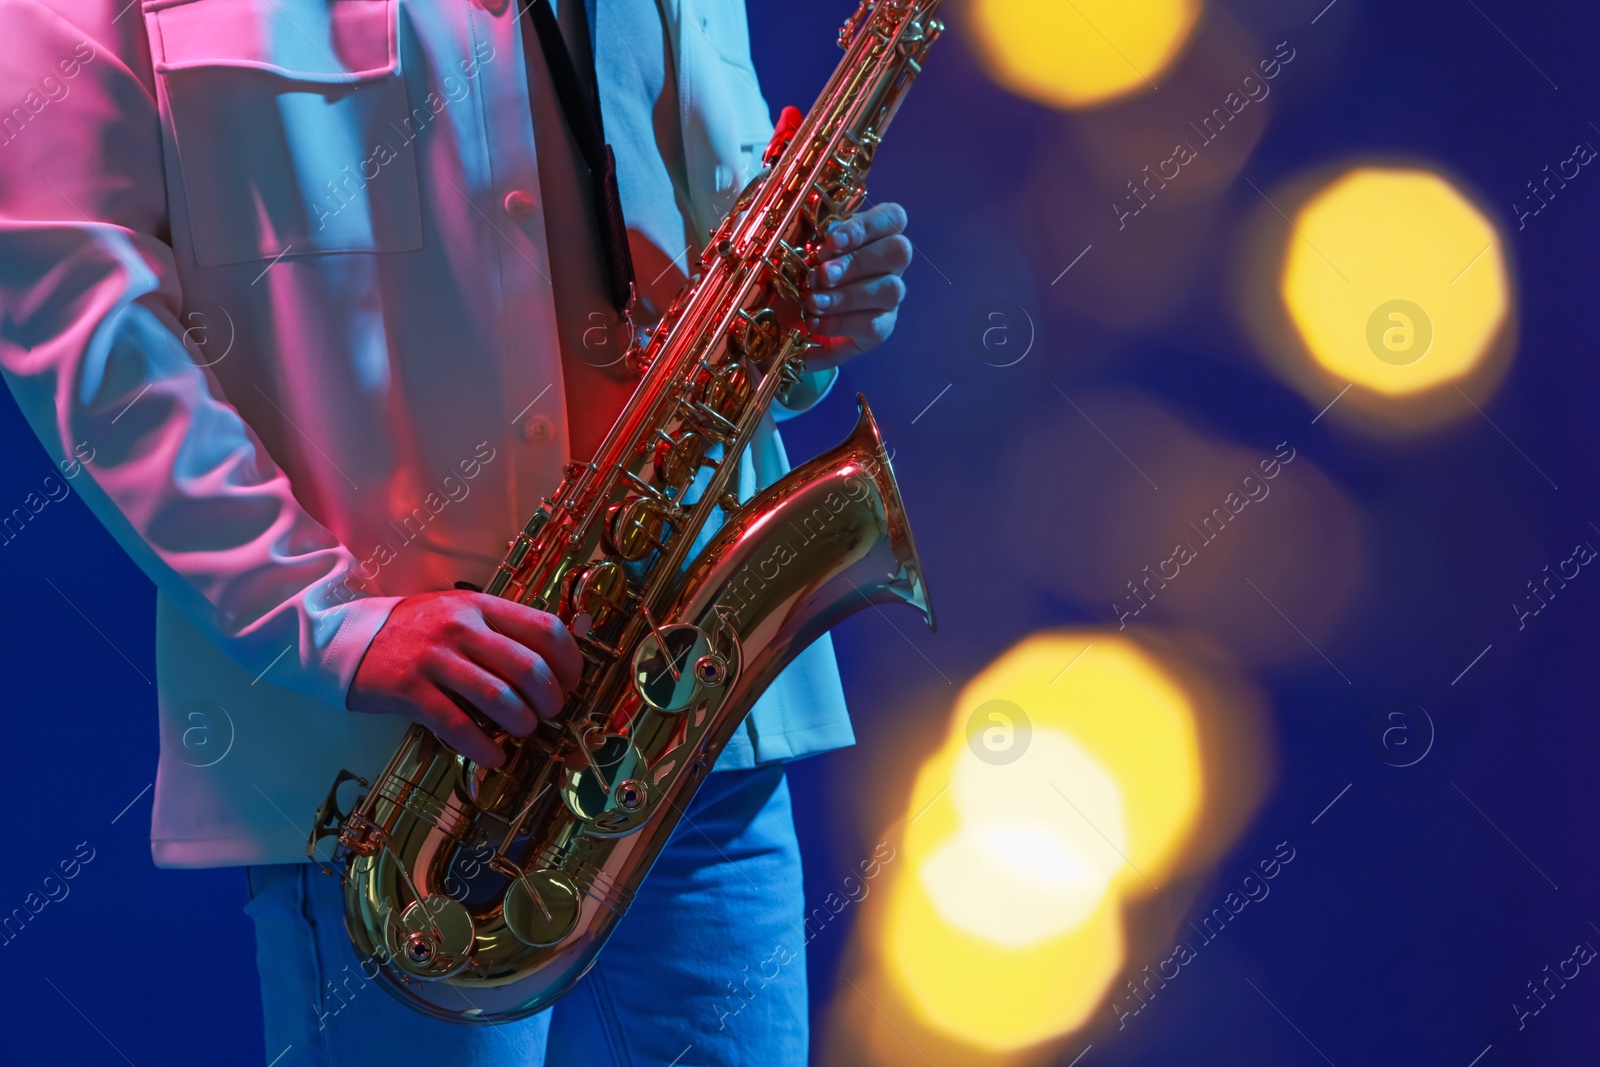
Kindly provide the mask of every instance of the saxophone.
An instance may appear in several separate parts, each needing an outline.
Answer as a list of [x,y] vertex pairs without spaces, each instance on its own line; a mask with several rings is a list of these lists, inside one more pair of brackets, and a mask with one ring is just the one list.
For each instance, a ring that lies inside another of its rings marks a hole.
[[[934,620],[904,507],[877,427],[863,397],[857,426],[847,440],[741,504],[735,491],[738,461],[774,402],[798,381],[808,347],[802,287],[820,258],[825,224],[856,210],[880,139],[943,25],[932,15],[940,0],[864,0],[839,33],[845,56],[798,129],[785,122],[764,156],[765,170],[746,187],[707,244],[698,272],[629,357],[642,381],[590,464],[569,464],[560,485],[516,536],[484,591],[572,620],[587,612],[593,628],[577,636],[585,671],[560,713],[523,739],[509,736],[466,707],[508,754],[499,770],[476,765],[415,724],[374,783],[342,771],[319,811],[307,852],[334,836],[330,870],[343,876],[347,929],[361,958],[373,960],[379,982],[404,1003],[432,1017],[468,1023],[511,1021],[541,1011],[572,988],[594,961],[715,760],[767,685],[803,649],[838,621],[872,604],[902,601]],[[338,790],[349,780],[367,790],[344,812]],[[719,508],[725,521],[697,553],[690,552]]]

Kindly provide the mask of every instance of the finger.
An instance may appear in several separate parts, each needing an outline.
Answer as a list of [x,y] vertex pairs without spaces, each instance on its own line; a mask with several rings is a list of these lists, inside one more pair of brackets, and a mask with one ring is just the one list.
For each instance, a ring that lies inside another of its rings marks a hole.
[[554,672],[542,657],[516,641],[486,627],[466,635],[459,646],[461,653],[474,663],[497,676],[514,688],[526,705],[543,718],[552,718],[558,714],[564,703],[564,695]]
[[835,253],[848,252],[890,235],[902,233],[908,224],[905,209],[893,202],[876,205],[847,219],[838,222],[828,231],[827,242],[828,249]]
[[537,719],[532,709],[506,680],[459,654],[451,654],[441,658],[429,665],[425,673],[429,680],[446,692],[455,694],[480,713],[516,736],[525,736],[537,726]]
[[504,762],[505,754],[446,694],[435,688],[431,688],[416,699],[416,719],[459,753],[475,762],[496,769]]
[[494,629],[542,656],[554,672],[562,690],[569,690],[578,683],[582,671],[583,659],[575,638],[558,617],[497,597],[479,594],[473,598],[484,618]]
[[889,235],[868,244],[853,252],[846,253],[820,263],[813,277],[813,287],[826,289],[848,284],[853,281],[878,275],[903,273],[912,261],[914,250],[910,241],[902,235]]
[[823,370],[841,365],[862,354],[863,350],[852,338],[838,336],[819,336],[815,335],[811,338],[817,347],[808,351],[804,361],[807,370]]
[[808,307],[815,315],[836,316],[849,312],[868,311],[893,311],[903,302],[906,290],[904,281],[895,274],[886,274],[851,283],[836,290],[809,293],[807,299]]
[[843,342],[854,344],[856,352],[863,352],[884,342],[892,333],[898,314],[894,311],[861,311],[820,317],[808,320],[814,341],[822,345],[824,355],[844,347]]

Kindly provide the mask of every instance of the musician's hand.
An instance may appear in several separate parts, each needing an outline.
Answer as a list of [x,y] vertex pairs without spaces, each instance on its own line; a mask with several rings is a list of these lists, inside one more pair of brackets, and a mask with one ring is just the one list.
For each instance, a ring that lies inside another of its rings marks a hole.
[[415,594],[397,604],[360,662],[346,699],[351,711],[403,715],[424,725],[465,756],[485,766],[499,767],[505,755],[450,697],[455,694],[513,735],[525,736],[535,728],[537,717],[554,717],[582,673],[582,657],[574,637],[558,617],[494,596],[464,591]]
[[900,205],[885,202],[837,223],[828,234],[828,256],[814,273],[807,301],[811,330],[823,349],[807,358],[807,369],[819,369],[843,363],[884,342],[892,332],[906,288],[901,276],[912,260],[912,244],[903,234],[908,217]]

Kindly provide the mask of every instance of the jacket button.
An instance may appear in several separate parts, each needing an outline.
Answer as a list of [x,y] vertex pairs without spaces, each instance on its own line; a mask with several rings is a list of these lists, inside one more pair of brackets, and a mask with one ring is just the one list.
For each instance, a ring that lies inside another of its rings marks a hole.
[[533,415],[522,422],[520,432],[525,441],[531,444],[540,445],[550,442],[554,435],[554,427],[552,422],[546,415]]
[[532,214],[538,206],[536,198],[528,191],[519,189],[509,192],[504,199],[503,204],[504,209],[511,218],[525,218]]

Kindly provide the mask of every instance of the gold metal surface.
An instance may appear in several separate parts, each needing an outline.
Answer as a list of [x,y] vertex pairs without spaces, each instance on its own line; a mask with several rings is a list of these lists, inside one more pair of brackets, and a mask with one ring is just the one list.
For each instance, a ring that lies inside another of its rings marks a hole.
[[[344,876],[347,927],[358,953],[380,964],[380,983],[410,1007],[441,1019],[480,1023],[519,1019],[549,1007],[589,969],[717,757],[769,683],[799,652],[841,619],[876,602],[902,602],[934,622],[920,564],[886,451],[864,399],[849,439],[741,504],[735,496],[738,461],[780,393],[799,379],[809,347],[802,286],[822,257],[825,224],[857,209],[877,145],[942,25],[932,16],[940,0],[866,0],[840,31],[844,58],[792,138],[769,149],[766,170],[751,183],[708,243],[697,274],[628,363],[643,379],[591,464],[571,464],[562,483],[518,535],[484,591],[573,619],[588,612],[594,628],[578,637],[586,670],[560,714],[518,740],[477,716],[509,755],[498,771],[477,767],[420,726],[413,726],[382,773],[346,814],[338,808],[336,779],[307,849],[336,836],[335,861]],[[723,525],[697,556],[689,549],[719,509]]]

